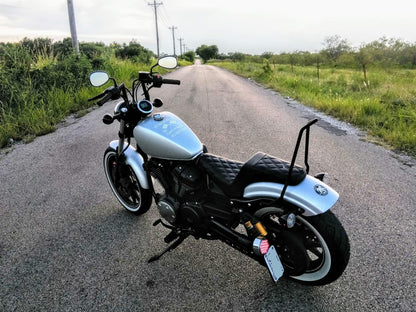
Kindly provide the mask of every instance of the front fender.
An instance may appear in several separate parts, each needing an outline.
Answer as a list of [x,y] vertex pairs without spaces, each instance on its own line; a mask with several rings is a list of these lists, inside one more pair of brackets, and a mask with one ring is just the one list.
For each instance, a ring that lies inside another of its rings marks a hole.
[[[321,181],[311,176],[307,175],[301,183],[295,186],[288,186],[284,195],[284,200],[304,210],[303,216],[312,216],[321,214],[328,210],[337,202],[339,195],[336,191]],[[248,185],[245,189],[243,197],[251,199],[253,198],[264,197],[279,198],[285,185],[281,184],[268,182],[259,182]]]
[[[147,176],[147,174],[143,167],[144,161],[140,154],[130,145],[125,151],[124,154],[126,158],[126,164],[130,166],[133,170],[137,177],[142,188],[146,189],[150,189],[149,182]],[[119,144],[119,141],[115,140],[109,143],[110,147],[116,150],[116,152]],[[127,143],[125,143],[124,145],[125,149],[127,147]]]

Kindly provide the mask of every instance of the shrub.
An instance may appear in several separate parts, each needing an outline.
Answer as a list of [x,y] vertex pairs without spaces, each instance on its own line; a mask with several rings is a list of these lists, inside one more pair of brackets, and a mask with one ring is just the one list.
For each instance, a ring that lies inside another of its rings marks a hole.
[[151,51],[146,49],[137,42],[133,40],[129,44],[129,45],[124,44],[122,47],[117,47],[115,53],[116,57],[123,59],[129,59],[136,62],[141,63],[149,64],[154,55]]
[[194,63],[195,59],[195,53],[196,52],[191,51],[187,52],[182,55],[182,59],[183,59],[189,62]]

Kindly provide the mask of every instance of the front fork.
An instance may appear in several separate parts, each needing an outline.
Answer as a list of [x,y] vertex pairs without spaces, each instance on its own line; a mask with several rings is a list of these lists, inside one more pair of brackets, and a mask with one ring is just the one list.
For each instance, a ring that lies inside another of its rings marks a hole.
[[119,136],[119,142],[118,146],[117,151],[118,156],[120,157],[123,152],[124,148],[124,136],[125,126],[125,122],[122,118],[120,121]]
[[124,150],[124,132],[125,122],[124,120],[120,120],[120,126],[118,136],[119,134],[119,140],[116,152],[117,156],[116,160],[112,165],[114,170],[112,170],[113,180],[114,181],[119,181],[116,183],[120,183],[122,174],[121,173],[120,160]]

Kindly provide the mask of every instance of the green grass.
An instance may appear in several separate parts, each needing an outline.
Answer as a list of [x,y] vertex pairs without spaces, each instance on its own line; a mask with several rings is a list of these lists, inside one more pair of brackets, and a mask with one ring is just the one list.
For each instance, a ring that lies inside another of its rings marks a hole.
[[71,90],[65,90],[54,88],[46,93],[45,99],[31,99],[29,96],[17,109],[11,110],[7,110],[2,113],[2,118],[0,126],[0,146],[6,146],[11,138],[16,141],[19,140],[30,141],[35,136],[43,135],[52,132],[56,129],[56,124],[63,120],[68,115],[77,111],[93,105],[86,100],[96,94],[89,88],[83,88],[75,93]]
[[[56,57],[41,52],[26,67],[19,70],[11,66],[6,68],[4,60],[0,65],[0,76],[1,80],[0,91],[3,86],[7,89],[0,101],[0,148],[8,145],[11,139],[18,141],[22,140],[26,142],[32,141],[35,136],[43,135],[54,131],[57,124],[74,112],[78,117],[83,116],[94,103],[87,101],[110,85],[109,83],[100,88],[90,87],[88,80],[88,73],[92,71],[91,66],[83,57],[79,60],[70,60],[63,64],[58,62]],[[105,58],[102,70],[106,70],[119,83],[123,83],[130,88],[132,81],[137,78],[139,71],[147,71],[151,68],[149,64],[142,64],[128,60],[122,60],[110,55]],[[18,50],[12,50],[10,59],[15,63],[20,62],[22,52]],[[189,62],[181,61],[180,66],[190,65]],[[158,67],[159,72],[164,75],[167,71]],[[85,72],[82,77],[76,76],[81,70]]]
[[370,68],[367,74],[368,84],[364,83],[363,73],[359,70],[326,68],[320,69],[320,78],[318,82],[316,66],[304,67],[296,66],[292,69],[290,65],[276,65],[249,63],[216,62],[211,64],[225,68],[239,75],[252,78],[258,82],[283,94],[296,99],[303,103],[367,131],[371,136],[375,136],[394,148],[416,156],[416,70],[402,69],[394,69]]

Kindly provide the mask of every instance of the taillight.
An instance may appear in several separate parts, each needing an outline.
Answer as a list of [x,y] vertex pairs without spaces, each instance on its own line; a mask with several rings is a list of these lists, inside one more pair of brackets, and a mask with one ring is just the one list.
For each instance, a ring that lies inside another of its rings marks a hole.
[[267,239],[263,237],[257,237],[253,242],[253,251],[258,255],[263,255],[267,253],[270,247],[270,245]]

